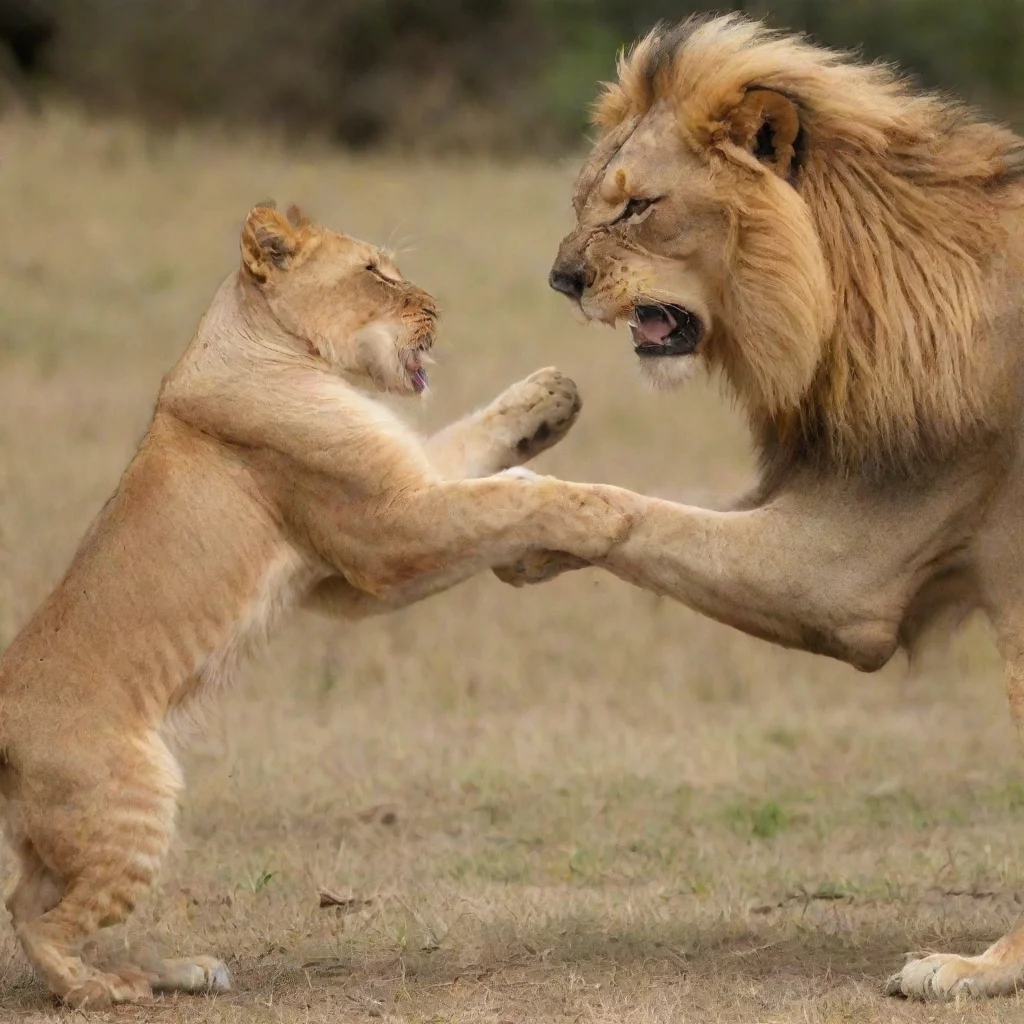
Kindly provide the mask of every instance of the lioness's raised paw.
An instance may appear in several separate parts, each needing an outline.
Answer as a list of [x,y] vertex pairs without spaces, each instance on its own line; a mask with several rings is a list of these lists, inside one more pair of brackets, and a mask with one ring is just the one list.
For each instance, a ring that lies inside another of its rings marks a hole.
[[1022,964],[1000,959],[987,952],[977,956],[967,957],[954,954],[934,954],[909,959],[902,969],[887,980],[885,987],[886,994],[916,999],[941,1001],[963,996],[994,996],[1010,994],[1024,986]]
[[582,403],[575,383],[555,368],[545,368],[510,386],[485,407],[439,431],[427,441],[427,453],[436,470],[449,479],[467,479],[489,476],[523,464],[559,442],[570,429],[578,416]]
[[582,401],[575,383],[554,367],[539,370],[508,388],[483,413],[483,427],[507,449],[507,468],[526,462],[558,443],[572,427],[582,407]]
[[492,570],[500,581],[516,587],[521,587],[546,582],[566,572],[588,567],[590,563],[585,560],[564,552],[538,551],[525,556],[512,565],[496,567]]

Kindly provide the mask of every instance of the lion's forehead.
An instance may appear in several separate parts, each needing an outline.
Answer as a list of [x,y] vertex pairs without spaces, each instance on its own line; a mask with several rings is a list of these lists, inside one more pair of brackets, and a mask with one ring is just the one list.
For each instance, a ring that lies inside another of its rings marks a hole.
[[602,183],[609,168],[640,123],[640,118],[631,118],[621,123],[598,139],[586,161],[577,176],[573,194],[573,206],[577,216],[581,215],[589,199]]
[[691,133],[678,123],[677,112],[658,103],[642,117],[632,118],[598,141],[577,177],[573,193],[573,207],[578,218],[582,219],[588,205],[604,206],[622,201],[641,191],[669,191],[688,176],[681,171],[697,172],[702,165],[694,145],[685,142]]

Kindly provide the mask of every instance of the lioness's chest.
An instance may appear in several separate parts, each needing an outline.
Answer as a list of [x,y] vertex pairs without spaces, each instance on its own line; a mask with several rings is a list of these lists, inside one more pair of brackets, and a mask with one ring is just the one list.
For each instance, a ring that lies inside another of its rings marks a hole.
[[262,649],[274,628],[285,614],[296,605],[317,581],[326,575],[325,570],[313,564],[289,546],[277,553],[265,568],[241,594],[216,643],[198,666],[191,683],[171,706],[179,705],[194,692],[224,685],[230,681],[244,662]]

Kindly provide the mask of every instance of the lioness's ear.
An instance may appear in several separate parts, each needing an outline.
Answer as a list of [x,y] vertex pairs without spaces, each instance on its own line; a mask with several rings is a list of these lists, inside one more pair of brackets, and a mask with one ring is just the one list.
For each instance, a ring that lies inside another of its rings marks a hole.
[[287,218],[278,211],[271,201],[253,207],[246,218],[241,235],[241,252],[243,269],[257,282],[266,282],[272,268],[286,269],[297,254],[301,245],[304,228],[310,223],[305,219],[300,223],[292,219],[292,207]]
[[798,168],[801,133],[801,125],[798,107],[791,99],[771,89],[753,88],[748,90],[729,118],[732,141],[746,150],[781,177],[792,181]]
[[287,208],[286,215],[291,225],[296,228],[306,228],[310,227],[312,223],[310,219],[302,209],[294,203]]

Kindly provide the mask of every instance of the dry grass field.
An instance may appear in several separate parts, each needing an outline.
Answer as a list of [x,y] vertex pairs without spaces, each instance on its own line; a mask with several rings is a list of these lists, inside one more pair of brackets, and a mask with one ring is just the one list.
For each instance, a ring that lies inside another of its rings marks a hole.
[[[590,570],[526,592],[484,577],[400,615],[351,627],[297,618],[224,697],[205,734],[181,753],[189,784],[176,848],[157,892],[130,927],[152,933],[171,953],[213,953],[229,962],[235,988],[215,1001],[183,997],[89,1014],[97,1022],[403,1022],[1020,1021],[1024,999],[920,1006],[883,998],[880,983],[908,949],[980,950],[1021,911],[1024,781],[989,634],[979,623],[911,675],[901,663],[875,676],[761,644]],[[161,375],[181,351],[222,276],[235,264],[237,229],[251,202],[297,199],[333,227],[412,247],[400,263],[439,297],[446,314],[433,400],[410,415],[431,426],[470,407],[537,367],[555,363],[580,382],[586,406],[577,430],[539,465],[567,477],[610,481],[672,498],[727,493],[745,484],[751,468],[743,428],[712,383],[654,395],[638,383],[625,337],[577,325],[544,278],[568,218],[571,168],[358,161],[249,141],[145,137],[136,129],[51,113],[38,123],[9,120],[0,127],[0,643],[7,643],[63,570],[85,526],[112,489],[144,429]],[[69,1019],[30,974],[5,921],[0,924],[0,1022]],[[343,905],[320,909],[318,889],[337,892]]]

